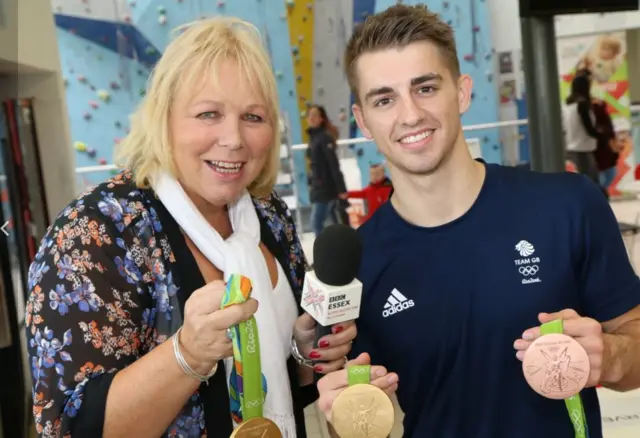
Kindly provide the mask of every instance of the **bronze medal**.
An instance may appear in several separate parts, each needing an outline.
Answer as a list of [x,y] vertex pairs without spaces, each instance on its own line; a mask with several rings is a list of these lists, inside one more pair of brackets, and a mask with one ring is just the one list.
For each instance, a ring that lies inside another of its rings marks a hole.
[[229,438],[282,438],[282,434],[277,425],[272,421],[266,418],[260,417],[258,418],[253,418],[240,424],[233,432]]
[[357,384],[346,389],[335,399],[332,409],[332,424],[337,434],[342,438],[387,438],[393,428],[395,417],[393,404],[387,394],[379,388],[369,384]]
[[547,398],[554,399],[567,399],[579,393],[585,386],[588,380],[590,372],[590,364],[588,355],[583,347],[575,339],[563,334],[552,333],[542,336],[535,340],[527,350],[523,362],[523,370],[526,381],[534,391]]

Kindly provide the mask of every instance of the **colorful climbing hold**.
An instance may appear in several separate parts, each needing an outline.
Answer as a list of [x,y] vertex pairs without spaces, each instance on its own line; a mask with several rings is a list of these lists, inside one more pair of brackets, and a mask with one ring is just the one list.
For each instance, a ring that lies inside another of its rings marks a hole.
[[94,110],[99,108],[99,104],[95,101],[89,101],[89,104]]
[[92,119],[92,117],[91,113],[87,112],[84,112],[83,114],[83,118],[87,121],[88,121]]
[[97,94],[99,99],[105,103],[107,103],[110,101],[111,97],[109,92],[105,90],[98,90]]
[[86,143],[80,141],[76,141],[73,145],[75,149],[79,152],[85,152],[87,151],[87,147]]

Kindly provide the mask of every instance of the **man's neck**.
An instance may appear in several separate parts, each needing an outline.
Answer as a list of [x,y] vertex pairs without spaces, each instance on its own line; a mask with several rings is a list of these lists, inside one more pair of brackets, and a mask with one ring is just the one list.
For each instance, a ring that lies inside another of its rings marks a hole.
[[401,173],[396,169],[391,169],[391,175],[394,186],[394,191],[391,202],[396,211],[407,221],[418,226],[427,227],[434,227],[446,224],[462,216],[472,207],[480,192],[485,178],[486,170],[484,164],[476,161],[469,155],[465,139],[461,140],[465,142],[463,150],[460,145],[456,145],[456,149],[437,171],[429,175],[419,176]]

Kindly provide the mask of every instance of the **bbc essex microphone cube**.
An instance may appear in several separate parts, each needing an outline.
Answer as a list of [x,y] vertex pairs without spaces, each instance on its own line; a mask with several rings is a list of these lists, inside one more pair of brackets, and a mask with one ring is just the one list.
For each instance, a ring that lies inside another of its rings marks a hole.
[[362,284],[359,280],[355,279],[349,284],[340,286],[333,286],[325,284],[318,280],[314,271],[306,273],[304,283],[301,304],[302,308],[314,318],[317,322],[323,326],[328,326],[351,320],[358,319],[362,292]]

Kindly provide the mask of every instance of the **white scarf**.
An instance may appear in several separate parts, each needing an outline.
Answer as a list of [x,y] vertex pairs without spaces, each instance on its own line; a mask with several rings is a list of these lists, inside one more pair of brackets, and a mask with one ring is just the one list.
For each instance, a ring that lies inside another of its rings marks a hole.
[[[245,191],[239,200],[228,208],[233,234],[225,241],[206,220],[192,202],[177,180],[166,173],[160,173],[154,184],[154,190],[161,201],[178,224],[210,262],[224,273],[224,280],[227,281],[231,274],[241,274],[250,279],[253,286],[252,296],[260,303],[255,316],[259,333],[261,347],[260,352],[262,371],[267,381],[267,395],[264,407],[263,415],[276,423],[285,437],[296,437],[296,428],[292,402],[292,398],[286,360],[289,354],[289,339],[284,339],[283,333],[291,333],[291,327],[278,327],[289,322],[279,320],[274,307],[271,279],[265,259],[259,247],[260,241],[260,223],[250,195]],[[226,359],[225,366],[228,377],[233,365],[233,359]]]

